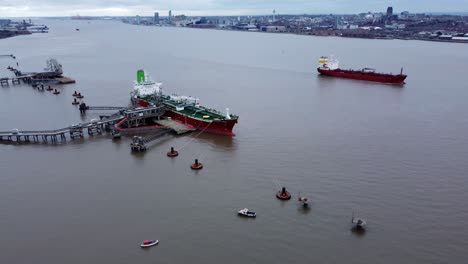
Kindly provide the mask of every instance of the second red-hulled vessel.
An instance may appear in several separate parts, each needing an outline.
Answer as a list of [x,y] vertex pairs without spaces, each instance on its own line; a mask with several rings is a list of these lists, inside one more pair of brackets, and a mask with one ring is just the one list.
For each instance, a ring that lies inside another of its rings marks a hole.
[[365,68],[361,70],[344,70],[339,68],[339,62],[332,58],[325,56],[321,56],[319,62],[319,66],[317,70],[320,74],[328,76],[343,78],[359,80],[378,82],[385,83],[398,84],[402,84],[407,77],[401,70],[400,74],[393,74],[379,73],[374,70],[375,69]]

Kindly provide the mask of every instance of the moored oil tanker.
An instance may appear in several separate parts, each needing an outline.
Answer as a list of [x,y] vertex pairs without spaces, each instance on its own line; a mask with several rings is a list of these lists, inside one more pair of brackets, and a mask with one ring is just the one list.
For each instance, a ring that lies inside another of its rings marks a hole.
[[343,78],[359,80],[377,82],[395,84],[403,84],[408,75],[403,74],[403,70],[401,69],[400,74],[393,74],[379,73],[372,69],[368,68],[364,68],[361,70],[344,70],[339,68],[339,63],[337,60],[330,58],[326,56],[321,56],[319,62],[319,66],[317,70],[320,74],[328,76]]
[[230,114],[227,107],[225,113],[204,107],[199,104],[199,99],[191,96],[171,95],[165,95],[162,91],[162,83],[153,81],[142,69],[137,72],[137,80],[131,93],[131,97],[132,103],[136,106],[146,107],[156,105],[161,105],[165,111],[163,115],[184,124],[188,124],[201,131],[209,133],[231,136],[235,136],[232,130],[234,126],[238,121],[238,116]]

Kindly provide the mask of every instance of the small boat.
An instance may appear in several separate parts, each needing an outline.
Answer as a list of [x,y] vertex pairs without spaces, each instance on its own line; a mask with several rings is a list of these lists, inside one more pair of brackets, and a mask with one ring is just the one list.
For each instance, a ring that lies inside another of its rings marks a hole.
[[238,215],[248,217],[256,217],[256,213],[252,211],[250,211],[246,208],[242,209],[238,211]]
[[159,240],[144,240],[142,244],[141,245],[142,248],[146,248],[154,246],[158,244],[159,242]]
[[364,231],[364,229],[366,225],[366,220],[361,218],[356,218],[354,217],[354,213],[353,211],[351,222],[353,225],[353,229],[358,230]]
[[309,199],[307,197],[301,196],[299,193],[299,196],[298,201],[301,202],[304,208],[308,208],[309,204]]

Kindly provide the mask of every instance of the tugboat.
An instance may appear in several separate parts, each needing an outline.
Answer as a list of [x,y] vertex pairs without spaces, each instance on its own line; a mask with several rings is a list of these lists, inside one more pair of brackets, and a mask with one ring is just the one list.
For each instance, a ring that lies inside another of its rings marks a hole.
[[242,209],[238,211],[238,215],[242,216],[255,218],[256,217],[256,213],[252,211],[250,211],[246,208],[245,208],[243,209]]
[[159,240],[144,240],[140,246],[143,248],[146,248],[154,246],[158,244],[159,242]]
[[398,84],[402,84],[407,77],[407,75],[403,74],[403,68],[401,69],[400,74],[394,74],[378,73],[373,69],[368,68],[364,68],[361,70],[344,70],[339,68],[339,61],[333,58],[326,56],[322,56],[319,61],[319,65],[317,69],[318,72],[323,75],[335,77],[351,79],[368,81],[385,83]]
[[188,124],[203,132],[231,136],[235,136],[232,130],[234,126],[238,121],[238,116],[229,113],[228,107],[225,113],[212,109],[200,106],[198,98],[190,96],[172,95],[164,95],[162,92],[162,83],[152,81],[150,77],[146,74],[144,70],[137,70],[137,80],[131,93],[131,99],[134,106],[139,107],[147,107],[153,105],[162,105],[165,109],[165,116],[184,124]]

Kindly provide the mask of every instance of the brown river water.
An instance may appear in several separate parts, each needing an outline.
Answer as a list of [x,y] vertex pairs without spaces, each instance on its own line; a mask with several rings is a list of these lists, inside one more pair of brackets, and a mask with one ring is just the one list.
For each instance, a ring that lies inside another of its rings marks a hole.
[[[228,107],[240,117],[233,138],[206,134],[163,138],[143,154],[131,154],[129,136],[114,142],[108,134],[60,144],[0,144],[0,263],[347,263],[468,263],[468,45],[417,41],[352,39],[194,29],[134,26],[112,21],[76,21],[43,20],[51,29],[49,33],[0,40],[0,54],[15,54],[21,70],[32,71],[44,68],[46,59],[53,57],[63,64],[65,74],[77,80],[76,84],[59,87],[62,93],[56,96],[47,91],[41,92],[25,85],[0,88],[0,130],[53,129],[88,120],[102,113],[89,113],[83,118],[71,103],[73,90],[81,91],[89,105],[127,105],[137,69],[144,68],[157,80],[164,82],[164,92],[198,96],[202,105],[222,110]],[[317,76],[318,56],[330,54],[339,58],[343,68],[373,67],[382,72],[399,72],[401,66],[409,76],[404,87]],[[352,211],[367,219],[367,232],[359,235],[349,230]],[[282,202],[274,197],[279,186],[285,186],[293,195],[293,200]],[[257,219],[242,219],[235,212],[245,207],[257,212]],[[303,211],[296,199],[299,192],[312,200],[311,208]],[[159,246],[144,250],[139,245],[143,239],[160,239]],[[0,58],[0,77],[10,73],[4,68],[17,62],[8,58]],[[171,160],[164,155],[171,146],[181,147],[179,157]],[[195,157],[206,167],[195,173],[189,167]]]

